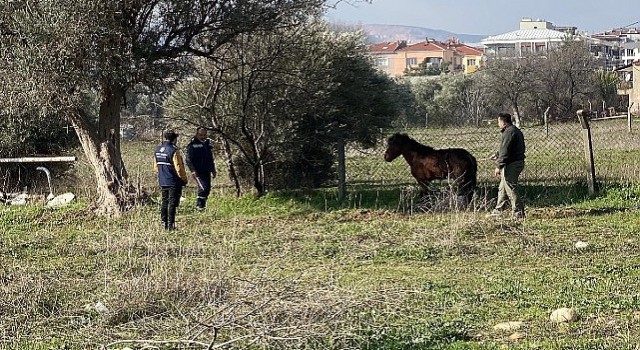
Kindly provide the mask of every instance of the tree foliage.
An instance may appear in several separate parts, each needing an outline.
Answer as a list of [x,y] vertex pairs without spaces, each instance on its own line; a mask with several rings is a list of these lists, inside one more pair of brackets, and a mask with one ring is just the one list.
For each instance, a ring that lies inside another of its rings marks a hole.
[[584,43],[569,36],[559,47],[551,50],[544,55],[531,55],[524,57],[497,57],[488,61],[487,68],[480,72],[487,91],[492,95],[494,101],[502,101],[514,111],[514,116],[518,119],[524,115],[532,116],[534,119],[542,116],[544,110],[549,109],[551,114],[555,119],[566,120],[574,120],[576,109],[585,108],[589,100],[597,98],[598,83],[595,79],[595,72],[599,70],[599,63],[590,53]]
[[529,56],[517,58],[495,58],[488,61],[487,67],[484,71],[485,90],[496,98],[507,102],[513,110],[513,116],[516,124],[520,124],[521,110],[522,104],[530,94],[534,93],[539,88],[540,64],[542,58],[538,56]]
[[[321,14],[323,0],[249,0],[237,1],[215,0],[124,0],[105,1],[93,0],[16,0],[0,2],[0,60],[7,63],[0,66],[0,115],[14,115],[27,108],[34,108],[42,113],[68,117],[73,122],[86,155],[95,170],[99,197],[98,208],[109,215],[129,207],[137,197],[132,188],[121,156],[119,134],[121,106],[126,92],[138,83],[154,89],[161,89],[184,76],[190,70],[191,56],[213,56],[220,48],[240,35],[258,31],[267,31],[282,26],[290,27],[303,23],[309,18]],[[82,103],[86,94],[97,93],[99,103],[97,120],[93,119]]]
[[428,79],[414,79],[403,83],[409,86],[413,94],[416,113],[410,124],[416,126],[424,126],[431,127],[436,126],[467,125],[478,125],[482,119],[493,112],[489,95],[484,87],[481,75],[473,75],[454,74]]
[[597,62],[583,42],[579,41],[566,40],[558,49],[550,51],[546,60],[544,60],[540,74],[540,84],[539,97],[543,104],[551,108],[551,114],[561,118],[575,119],[575,110],[582,108],[586,105],[586,101],[595,96],[597,91],[597,84],[594,73],[598,68]]
[[611,106],[615,104],[617,96],[618,85],[620,84],[621,80],[616,72],[600,71],[596,71],[594,79],[596,83],[596,88],[599,98],[604,101],[607,106]]
[[166,104],[177,114],[182,114],[190,122],[205,125],[221,135],[228,153],[228,164],[247,165],[250,171],[243,173],[241,165],[237,174],[252,178],[250,182],[259,194],[265,193],[266,187],[301,186],[318,186],[329,179],[333,170],[335,143],[339,141],[354,142],[366,147],[373,145],[380,135],[379,129],[388,126],[397,113],[392,96],[394,85],[389,79],[375,72],[366,56],[361,35],[331,33],[321,23],[313,23],[303,27],[240,37],[221,48],[216,60],[204,61],[195,77],[179,85]]

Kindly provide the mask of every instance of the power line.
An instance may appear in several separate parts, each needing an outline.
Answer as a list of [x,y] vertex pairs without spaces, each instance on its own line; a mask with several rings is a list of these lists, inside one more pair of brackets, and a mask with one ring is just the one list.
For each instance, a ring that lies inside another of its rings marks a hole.
[[640,23],[640,21],[635,21],[637,22],[634,22],[625,26],[624,26],[620,28],[627,28],[637,24]]

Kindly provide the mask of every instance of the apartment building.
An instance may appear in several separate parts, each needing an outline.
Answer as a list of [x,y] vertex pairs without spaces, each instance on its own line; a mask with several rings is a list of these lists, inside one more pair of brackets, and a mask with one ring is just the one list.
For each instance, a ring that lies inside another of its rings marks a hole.
[[628,97],[628,105],[632,106],[631,112],[635,114],[640,114],[640,83],[637,83],[633,80],[640,79],[640,60],[636,60],[618,68],[614,71],[618,72],[622,80],[618,89],[618,95]]
[[369,47],[369,54],[372,58],[375,67],[393,77],[401,76],[409,72],[414,71],[421,67],[426,69],[445,70],[453,72],[458,71],[469,73],[476,71],[483,62],[483,50],[462,44],[455,37],[443,42],[428,38],[424,41],[412,44],[408,44],[404,41],[376,43]]

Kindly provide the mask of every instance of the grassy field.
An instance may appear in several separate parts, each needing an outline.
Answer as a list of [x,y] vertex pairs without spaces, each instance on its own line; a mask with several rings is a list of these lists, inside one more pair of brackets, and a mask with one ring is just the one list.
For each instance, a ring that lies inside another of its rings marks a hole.
[[[528,219],[524,222],[487,219],[482,211],[402,214],[398,209],[401,189],[383,191],[374,188],[358,190],[359,195],[338,204],[334,191],[276,194],[260,198],[213,197],[206,213],[195,212],[191,193],[178,212],[179,231],[167,233],[159,229],[157,206],[141,207],[112,222],[96,216],[81,202],[62,210],[48,210],[37,206],[0,208],[0,291],[0,348],[7,349],[176,349],[235,348],[316,349],[636,349],[640,341],[640,244],[636,236],[640,228],[640,187],[607,187],[600,198],[590,199],[577,187],[569,206],[566,198],[536,195],[540,189],[527,188]],[[556,324],[549,321],[549,312],[561,307],[573,307],[579,315],[576,322]],[[511,320],[524,322],[519,330],[497,331],[493,325]],[[579,240],[589,243],[585,249],[574,247]]]
[[[157,205],[142,206],[113,221],[96,216],[87,207],[93,195],[87,162],[78,162],[76,182],[54,185],[77,192],[81,201],[66,209],[52,210],[36,205],[0,208],[0,349],[219,349],[223,348],[318,349],[636,349],[640,343],[640,242],[640,185],[607,183],[598,197],[590,199],[583,184],[569,181],[543,184],[532,180],[523,184],[528,216],[526,222],[486,218],[483,206],[468,211],[422,210],[412,200],[412,188],[399,181],[353,181],[347,198],[339,203],[334,189],[306,192],[272,193],[262,198],[233,198],[220,178],[206,213],[195,212],[195,188],[189,187],[178,215],[178,232],[160,231]],[[148,154],[154,144],[129,143],[124,153],[132,177],[157,197]],[[579,316],[575,322],[555,324],[548,319],[551,311],[563,307],[574,308]],[[408,171],[402,162],[375,164],[376,154],[367,155],[359,164],[363,167],[393,166],[397,178]],[[480,198],[489,202],[496,192],[489,181],[479,191]],[[521,328],[507,331],[495,330],[496,323],[522,321]],[[579,240],[587,243],[587,247],[575,247]],[[620,161],[633,164],[628,157],[621,156]]]

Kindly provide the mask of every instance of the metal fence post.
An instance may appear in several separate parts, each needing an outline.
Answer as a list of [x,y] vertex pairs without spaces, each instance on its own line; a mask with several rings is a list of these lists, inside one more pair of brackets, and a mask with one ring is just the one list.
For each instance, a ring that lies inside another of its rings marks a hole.
[[597,190],[595,174],[595,166],[593,152],[593,148],[591,134],[588,117],[588,112],[582,110],[578,110],[577,115],[580,121],[583,132],[582,131],[584,145],[585,159],[588,169],[588,178],[587,176],[588,190],[590,195],[594,195]]
[[549,135],[549,123],[548,119],[550,108],[548,106],[543,115],[545,128],[545,136],[548,137]]
[[628,132],[631,133],[632,131],[632,123],[631,110],[634,104],[634,102],[631,102],[627,109],[627,116]]
[[338,194],[339,200],[343,200],[346,196],[346,168],[345,143],[344,139],[340,137],[337,141],[337,145],[336,146],[337,150],[338,162],[338,170],[337,168],[338,176]]

